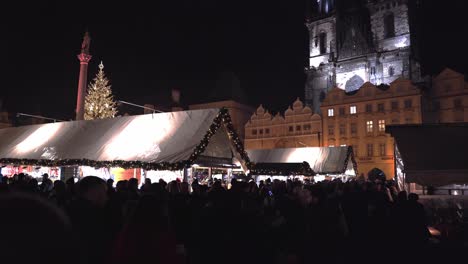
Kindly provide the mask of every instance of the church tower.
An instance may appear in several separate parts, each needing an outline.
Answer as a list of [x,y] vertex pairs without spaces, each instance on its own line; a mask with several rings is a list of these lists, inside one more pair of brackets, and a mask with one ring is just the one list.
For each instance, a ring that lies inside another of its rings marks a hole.
[[418,0],[307,0],[309,12],[306,16],[306,23],[309,33],[309,65],[306,71],[307,79],[305,86],[305,101],[316,113],[320,113],[320,104],[329,90],[335,86],[349,92],[357,90],[366,82],[370,82],[376,85],[388,84],[401,77],[415,81],[420,79],[420,72],[419,65],[414,58],[415,50],[412,41],[413,25],[410,14],[410,3]]
[[307,72],[307,77],[305,93],[306,104],[312,107],[314,113],[320,113],[320,108],[319,106],[320,100],[328,90],[332,88],[334,84],[334,72],[333,63],[336,51],[336,25],[337,23],[335,5],[335,0],[306,0],[310,9],[306,15],[306,24],[309,34],[309,66]]

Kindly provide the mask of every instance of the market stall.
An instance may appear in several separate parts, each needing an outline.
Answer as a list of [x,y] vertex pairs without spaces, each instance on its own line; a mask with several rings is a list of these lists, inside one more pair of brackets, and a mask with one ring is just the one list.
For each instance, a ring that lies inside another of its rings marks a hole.
[[300,173],[307,174],[307,167],[305,163],[310,166],[311,171],[315,174],[314,179],[317,181],[325,179],[325,177],[331,177],[333,178],[340,177],[345,180],[349,177],[353,177],[357,175],[357,167],[353,154],[352,147],[308,147],[304,148],[285,148],[271,149],[247,150],[251,163],[250,169],[255,172],[257,164],[264,164],[261,174],[266,175],[278,176],[279,173],[283,174],[300,175]]
[[[232,125],[230,117],[226,109],[209,109],[130,116],[123,116],[110,119],[64,122],[0,129],[0,164],[4,166],[19,166],[29,165],[43,167],[80,167],[79,171],[75,169],[63,170],[88,176],[91,167],[99,171],[101,167],[109,170],[109,177],[112,177],[112,170],[125,174],[144,177],[155,175],[154,171],[167,171],[174,172],[186,180],[190,177],[192,169],[199,162],[211,166],[227,167],[233,165],[233,157],[240,161],[240,165],[246,167],[249,162],[247,154]],[[133,169],[129,172],[121,170]],[[83,167],[87,167],[88,174]]]
[[409,189],[407,184],[417,184],[423,186],[439,187],[453,185],[468,185],[468,156],[464,152],[468,147],[468,123],[454,123],[452,124],[438,124],[406,125],[388,126],[385,131],[391,134],[395,141],[395,163],[396,179],[400,189]]

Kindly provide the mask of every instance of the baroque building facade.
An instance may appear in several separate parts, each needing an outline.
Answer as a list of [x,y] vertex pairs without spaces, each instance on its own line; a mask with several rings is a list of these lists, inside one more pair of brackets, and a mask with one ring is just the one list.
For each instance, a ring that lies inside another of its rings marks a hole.
[[366,81],[375,85],[388,84],[401,77],[415,81],[420,80],[420,67],[417,61],[418,53],[416,36],[418,31],[416,26],[417,0],[308,0],[308,12],[306,22],[309,34],[309,65],[306,70],[307,78],[305,89],[305,103],[312,108],[314,112],[320,113],[320,104],[331,89],[335,87],[351,92],[360,88]]
[[394,142],[392,137],[385,133],[385,127],[389,125],[410,124],[421,124],[423,117],[423,93],[421,89],[413,84],[410,80],[400,78],[387,85],[377,86],[369,82],[365,83],[360,89],[352,93],[348,93],[338,88],[332,89],[322,103],[323,145],[328,147],[341,146],[352,146],[360,173],[367,176],[370,171],[376,169],[383,172],[388,179],[393,178],[395,174],[394,167]]
[[314,114],[310,108],[306,106],[298,99],[286,110],[283,115],[279,113],[273,115],[261,105],[256,110],[245,125],[245,149],[264,149],[283,148],[306,147],[316,147],[321,146],[321,133],[322,129],[321,118],[318,114]]

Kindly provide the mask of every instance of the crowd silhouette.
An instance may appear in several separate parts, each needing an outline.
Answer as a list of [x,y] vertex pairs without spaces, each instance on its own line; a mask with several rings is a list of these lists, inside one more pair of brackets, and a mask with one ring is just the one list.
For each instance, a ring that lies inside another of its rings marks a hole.
[[195,179],[191,185],[185,182],[173,181],[167,183],[161,180],[153,183],[148,178],[140,188],[137,178],[117,182],[115,189],[113,180],[106,181],[94,176],[88,176],[75,183],[74,179],[52,182],[45,174],[40,185],[36,179],[24,174],[19,174],[9,178],[0,176],[0,226],[2,230],[0,241],[2,260],[9,260],[3,263],[261,263],[351,263],[355,261],[362,263],[415,261],[428,263],[448,260],[446,252],[440,253],[440,244],[433,243],[426,219],[425,209],[414,193],[398,192],[393,182],[372,182],[363,180],[311,182],[268,180],[259,183],[231,180],[229,190],[222,181],[216,180],[209,186],[199,184]]

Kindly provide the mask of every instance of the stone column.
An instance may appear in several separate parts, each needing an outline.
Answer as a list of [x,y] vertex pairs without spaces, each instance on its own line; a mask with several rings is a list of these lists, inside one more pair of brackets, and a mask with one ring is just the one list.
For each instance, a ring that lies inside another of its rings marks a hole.
[[80,70],[78,88],[77,98],[76,111],[76,120],[83,120],[84,118],[84,106],[86,93],[87,77],[88,64],[92,57],[91,55],[84,53],[82,53],[78,55],[78,59],[80,60]]

